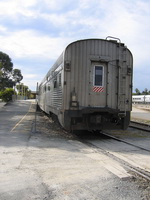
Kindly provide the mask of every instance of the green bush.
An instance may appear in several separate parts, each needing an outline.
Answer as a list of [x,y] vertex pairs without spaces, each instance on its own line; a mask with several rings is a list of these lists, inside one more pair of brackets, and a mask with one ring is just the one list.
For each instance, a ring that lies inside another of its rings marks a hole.
[[12,95],[14,95],[15,91],[14,93],[14,89],[10,88],[6,88],[5,90],[0,92],[0,99],[2,99],[2,101],[7,102],[12,100]]

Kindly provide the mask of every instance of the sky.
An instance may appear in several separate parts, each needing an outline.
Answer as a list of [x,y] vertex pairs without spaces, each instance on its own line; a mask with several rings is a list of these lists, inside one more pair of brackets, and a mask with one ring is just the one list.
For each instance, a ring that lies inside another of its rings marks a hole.
[[68,44],[77,40],[91,38],[97,38],[104,39],[108,36],[113,36],[119,38],[129,48],[133,55],[134,61],[133,88],[133,92],[137,87],[141,92],[147,88],[150,90],[150,22],[150,0],[0,0],[0,51],[1,51],[9,55],[12,60],[14,69],[20,69],[24,78],[23,78],[22,82],[29,87],[30,90],[36,90],[37,82],[40,83],[50,68]]

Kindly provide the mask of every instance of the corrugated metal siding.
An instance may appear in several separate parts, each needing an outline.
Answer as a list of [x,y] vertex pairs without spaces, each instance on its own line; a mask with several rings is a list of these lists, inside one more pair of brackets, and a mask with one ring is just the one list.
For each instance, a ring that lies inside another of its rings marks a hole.
[[[74,87],[77,93],[80,106],[84,106],[86,107],[90,104],[89,99],[89,72],[91,64],[90,55],[105,55],[105,49],[101,47],[101,46],[97,40],[87,40],[85,41],[80,41],[76,43],[74,43],[68,47],[65,58],[67,60],[71,60],[71,71],[70,75],[68,71],[66,74],[67,76],[67,80],[68,84],[70,82],[72,83],[68,86],[67,84],[67,97],[70,97],[70,94]],[[67,102],[69,102],[69,99],[67,99]],[[71,51],[71,55],[70,53]]]
[[48,90],[45,95],[46,97],[46,101],[45,103],[47,107],[52,107],[56,109],[57,107],[57,109],[61,108],[63,100],[62,99],[62,88],[58,88],[57,90],[52,90],[49,92]]
[[[132,83],[132,74],[127,76],[127,67],[132,69],[133,61],[132,56],[129,50],[124,48],[124,46],[120,44],[98,39],[89,39],[75,42],[69,45],[57,60],[53,66],[49,71],[43,80],[40,87],[44,89],[45,84],[50,84],[52,89],[43,93],[43,96],[39,97],[39,101],[43,109],[45,109],[48,113],[51,106],[52,112],[56,113],[58,109],[62,110],[69,109],[71,97],[71,93],[74,89],[77,94],[77,98],[79,102],[80,109],[83,107],[87,107],[91,104],[96,106],[98,105],[103,107],[107,106],[114,109],[118,108],[121,110],[131,110],[131,93],[132,91],[130,86]],[[93,83],[90,78],[93,64],[93,60],[95,60],[95,63],[100,63],[105,65],[105,91],[100,94],[96,94],[92,93],[91,88]],[[60,64],[62,64],[62,82],[61,87],[53,88],[53,80],[48,82],[51,72],[55,71]],[[71,62],[71,71],[65,71],[64,67],[66,61]],[[122,88],[121,81],[125,74],[125,88]],[[126,98],[130,100],[129,104],[121,103],[121,101],[125,102]],[[97,97],[97,102],[93,100],[94,94],[96,99]],[[121,92],[126,94],[123,96]],[[98,61],[101,60],[101,62]],[[65,102],[65,104],[62,103]]]
[[52,102],[52,106],[58,109],[61,108],[62,104],[62,88],[60,88],[58,89],[53,91]]
[[[63,83],[64,71],[63,72],[64,51],[59,57],[54,64],[50,69],[44,78],[40,85],[39,99],[39,103],[42,109],[47,113],[52,112],[56,114],[62,109],[63,99]],[[54,72],[58,70],[56,69],[59,69],[57,74],[57,86],[58,87],[54,88],[54,80],[56,76],[55,76]],[[61,83],[60,85],[59,79],[59,75],[61,72]],[[61,66],[62,69],[60,71],[59,67]],[[50,89],[47,88],[50,87]]]
[[[102,40],[90,39],[92,40],[88,40],[78,41],[69,45],[66,50],[65,53],[65,60],[70,61],[71,61],[71,72],[65,72],[66,88],[65,92],[66,104],[66,108],[69,109],[69,105],[71,93],[74,89],[75,88],[80,106],[87,107],[90,103],[89,92],[89,76],[91,64],[90,56],[104,57],[108,57],[110,58],[110,62],[109,62],[107,67],[108,73],[107,94],[108,98],[107,99],[107,103],[108,107],[115,108],[119,107],[118,106],[117,101],[117,93],[118,93],[117,89],[118,89],[117,85],[118,77],[117,79],[118,71],[118,66],[116,66],[116,60],[120,59],[124,59],[120,57],[123,57],[122,53],[120,53],[120,48],[119,48],[117,43],[113,43],[108,41]],[[132,58],[129,52],[127,51],[127,63],[130,67]],[[128,93],[127,90],[126,93]]]
[[[108,71],[107,75],[108,77],[107,84],[108,82],[107,87],[107,103],[108,107],[110,107],[116,109],[117,107],[117,80],[118,82],[117,76],[117,72],[116,61],[113,61],[114,62],[110,62],[108,65]],[[112,61],[113,59],[114,59],[113,57]]]

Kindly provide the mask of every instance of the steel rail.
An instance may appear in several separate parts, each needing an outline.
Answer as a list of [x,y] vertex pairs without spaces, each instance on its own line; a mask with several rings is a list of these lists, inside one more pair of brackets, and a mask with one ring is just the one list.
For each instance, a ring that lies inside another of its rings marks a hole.
[[[103,153],[105,155],[117,161],[122,164],[125,168],[147,180],[150,181],[150,172],[147,171],[139,167],[136,167],[124,160],[118,157],[109,151],[106,150],[92,143],[91,142],[84,139],[80,139],[78,136],[76,139],[77,140],[92,148],[97,152]],[[120,139],[103,132],[101,134],[105,135],[105,136],[109,137],[114,140],[118,140],[116,141],[121,142],[128,144],[129,145],[131,145],[142,150],[150,152],[150,150],[133,144],[125,141],[125,140]]]
[[107,133],[102,132],[101,134],[102,134],[112,139],[122,142],[135,147],[140,149],[146,151],[150,152],[150,149],[145,148],[141,146],[133,144],[133,143],[128,142],[124,140],[111,135],[110,135]]
[[141,130],[148,132],[150,132],[150,124],[141,123],[141,122],[130,121],[130,123],[129,127],[135,128]]
[[125,167],[129,170],[137,174],[147,180],[150,181],[150,172],[147,171],[138,167],[133,166],[127,162],[111,153],[110,151],[107,151],[99,147],[94,144],[91,143],[91,142],[83,140],[81,140],[79,141],[89,146],[90,147],[94,148],[96,151],[97,152],[99,151],[109,157],[119,162]]

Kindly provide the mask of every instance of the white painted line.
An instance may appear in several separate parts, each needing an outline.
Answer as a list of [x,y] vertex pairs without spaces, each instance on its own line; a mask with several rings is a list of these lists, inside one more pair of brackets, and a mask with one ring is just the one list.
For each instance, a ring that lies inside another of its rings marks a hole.
[[10,132],[13,132],[16,128],[24,119],[28,114],[31,108],[32,104],[33,103],[31,103],[28,111],[17,124],[12,128]]

